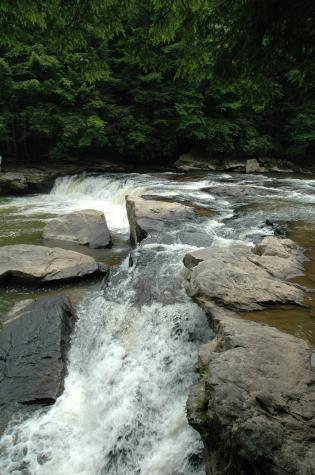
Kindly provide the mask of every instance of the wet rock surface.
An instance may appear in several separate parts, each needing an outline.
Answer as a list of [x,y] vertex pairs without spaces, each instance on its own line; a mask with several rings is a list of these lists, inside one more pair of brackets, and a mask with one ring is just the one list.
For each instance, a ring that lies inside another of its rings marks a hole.
[[41,402],[54,402],[58,396],[62,393],[71,334],[75,325],[76,315],[68,298],[60,296],[56,297],[45,297],[34,300],[23,301],[16,305],[8,315],[0,332],[0,403],[15,402],[28,403]]
[[88,246],[93,249],[102,248],[106,248],[111,246],[111,237],[104,214],[100,211],[94,210],[84,210],[75,212],[50,220],[43,229],[43,239],[52,239],[64,241],[68,241]]
[[238,310],[255,310],[267,305],[282,303],[302,303],[304,296],[304,291],[299,286],[283,281],[288,277],[302,273],[303,269],[303,257],[293,242],[287,239],[280,240],[270,235],[253,249],[247,246],[234,246],[227,248],[210,248],[189,253],[185,256],[184,261],[185,266],[190,269],[185,283],[185,287],[189,295],[199,302],[206,301]]
[[49,284],[101,274],[108,273],[107,267],[102,264],[98,264],[92,257],[75,252],[58,248],[51,248],[43,246],[21,244],[19,245],[4,246],[0,247],[0,282],[16,282]]
[[[182,154],[174,164],[176,168],[184,172],[203,170],[206,171],[220,171],[235,172],[258,173],[272,172],[279,173],[289,173],[293,171],[304,171],[302,167],[295,163],[287,160],[270,157],[264,157],[254,158],[246,160],[245,158],[239,160],[222,158],[218,159],[210,156],[205,153],[193,151],[188,153]],[[305,164],[305,171],[309,170],[314,173],[314,167],[309,164]]]
[[217,311],[213,308],[209,314],[217,335],[210,345],[202,345],[197,368],[203,377],[200,383],[192,387],[187,405],[189,423],[201,434],[205,446],[207,474],[285,474],[312,474],[315,469],[315,372],[310,363],[312,350],[306,342],[272,328],[234,318],[222,311]]
[[260,308],[275,301],[284,303],[292,299],[300,302],[304,294],[302,289],[284,281],[290,275],[301,272],[303,259],[299,249],[291,240],[268,236],[252,249],[240,246],[220,250],[212,248],[200,250],[186,254],[184,261],[187,271],[186,290],[205,310],[210,324],[216,335],[215,339],[200,347],[198,362],[195,369],[200,375],[200,382],[191,388],[187,408],[189,422],[201,435],[205,448],[206,475],[231,474],[270,474],[283,475],[288,474],[307,475],[315,472],[315,370],[311,364],[313,350],[305,341],[270,327],[240,319],[236,312],[240,309]]
[[185,220],[193,220],[195,217],[194,209],[180,203],[155,200],[149,200],[138,197],[128,196],[126,199],[126,204],[128,217],[130,228],[131,240],[134,244],[140,242],[149,235],[159,235],[167,233],[174,228],[176,229],[176,223]]

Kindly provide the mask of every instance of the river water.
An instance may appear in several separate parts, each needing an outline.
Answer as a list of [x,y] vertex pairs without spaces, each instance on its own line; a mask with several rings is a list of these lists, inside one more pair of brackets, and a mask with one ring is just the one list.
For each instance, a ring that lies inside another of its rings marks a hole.
[[[305,247],[309,257],[305,276],[296,278],[298,282],[310,288],[314,287],[315,211],[315,180],[297,176],[278,177],[235,174],[201,174],[192,176],[166,173],[66,177],[58,180],[50,194],[15,198],[3,198],[0,202],[0,244],[29,243],[41,244],[41,230],[48,218],[74,210],[91,208],[104,211],[113,236],[114,246],[112,250],[93,250],[80,246],[66,245],[72,249],[91,254],[98,260],[111,264],[113,268],[109,285],[102,289],[100,282],[90,281],[40,292],[68,294],[76,305],[79,317],[69,357],[68,374],[63,395],[50,407],[15,408],[0,441],[0,475],[199,475],[204,474],[201,444],[198,435],[186,422],[185,405],[189,387],[195,379],[192,369],[200,344],[211,337],[204,314],[186,295],[181,286],[182,258],[187,251],[202,245],[202,235],[207,245],[223,247],[241,241],[251,245],[263,235],[272,233],[271,229],[264,225],[266,219],[279,223],[286,228],[289,236]],[[135,195],[152,194],[194,206],[197,212],[197,220],[179,223],[165,234],[147,239],[133,252],[130,260],[129,230],[124,197],[129,194]],[[315,314],[314,293],[309,291],[304,308],[276,308],[244,316],[273,325],[315,343]],[[39,294],[38,290],[24,287],[7,287],[0,290],[0,314],[4,314],[14,302]],[[65,247],[60,243],[46,241],[45,245]]]

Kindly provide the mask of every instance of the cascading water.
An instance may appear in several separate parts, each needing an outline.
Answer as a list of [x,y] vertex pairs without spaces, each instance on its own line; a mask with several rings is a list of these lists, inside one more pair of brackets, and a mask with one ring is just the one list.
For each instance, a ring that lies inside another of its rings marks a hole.
[[[194,379],[192,369],[200,343],[209,339],[209,330],[203,313],[186,295],[180,284],[181,261],[184,254],[191,248],[180,241],[181,231],[202,231],[213,241],[213,245],[229,245],[230,241],[241,240],[250,243],[254,236],[262,233],[261,226],[267,214],[259,208],[262,198],[268,205],[268,217],[272,219],[275,213],[281,217],[295,203],[295,213],[314,216],[314,209],[304,205],[314,202],[314,180],[295,181],[237,175],[210,175],[183,180],[170,174],[150,175],[127,175],[81,176],[59,179],[50,194],[14,199],[2,206],[12,206],[17,216],[29,217],[60,214],[72,210],[90,208],[103,210],[112,232],[128,240],[128,225],[124,202],[126,194],[154,194],[211,208],[218,214],[214,218],[204,217],[193,223],[181,223],[174,232],[172,244],[147,240],[133,253],[131,267],[128,258],[112,274],[108,287],[84,294],[78,309],[79,319],[73,338],[64,392],[54,405],[28,414],[22,410],[14,415],[0,441],[0,475],[203,475],[202,448],[197,433],[187,425],[185,406],[189,387]],[[223,183],[226,187],[240,186],[260,188],[255,199],[241,198],[237,200],[216,197],[210,190]]]

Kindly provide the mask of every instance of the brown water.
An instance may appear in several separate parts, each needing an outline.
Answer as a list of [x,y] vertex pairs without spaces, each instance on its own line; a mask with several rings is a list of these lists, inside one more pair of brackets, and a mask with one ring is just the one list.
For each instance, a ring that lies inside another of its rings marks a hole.
[[[42,240],[42,230],[47,220],[55,216],[53,213],[35,213],[32,215],[23,216],[18,211],[18,207],[14,206],[6,206],[1,209],[1,204],[6,204],[8,200],[2,198],[0,201],[0,246],[19,244],[26,244],[43,245],[49,247],[57,247],[78,252],[84,254],[89,255],[99,262],[112,266],[118,266],[129,253],[131,248],[128,240],[122,239],[116,235],[113,236],[113,247],[109,249],[94,249],[74,243],[55,240]],[[74,305],[79,303],[84,293],[99,289],[101,280],[99,277],[95,279],[83,279],[82,281],[59,285],[52,287],[33,287],[29,285],[11,285],[0,286],[0,321],[12,307],[16,303],[24,299],[35,298],[44,295],[62,295],[66,293],[69,297]]]
[[281,330],[308,341],[315,347],[315,222],[297,221],[299,222],[289,224],[288,237],[296,242],[305,249],[305,254],[308,260],[305,262],[304,267],[305,274],[291,279],[291,281],[299,284],[308,289],[304,303],[304,307],[292,306],[281,306],[254,312],[243,313],[242,318],[273,326]]

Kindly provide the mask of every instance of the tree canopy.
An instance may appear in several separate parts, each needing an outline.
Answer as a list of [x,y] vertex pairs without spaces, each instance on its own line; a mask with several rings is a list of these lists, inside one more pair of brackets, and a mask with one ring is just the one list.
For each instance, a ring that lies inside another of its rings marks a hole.
[[131,159],[155,160],[160,159],[170,160],[191,147],[198,147],[215,156],[251,157],[271,154],[282,157],[312,156],[315,142],[314,63],[314,3],[309,0],[290,2],[270,0],[119,0],[0,0],[0,146],[9,156],[33,158],[48,157],[54,159],[68,155],[110,154]]

